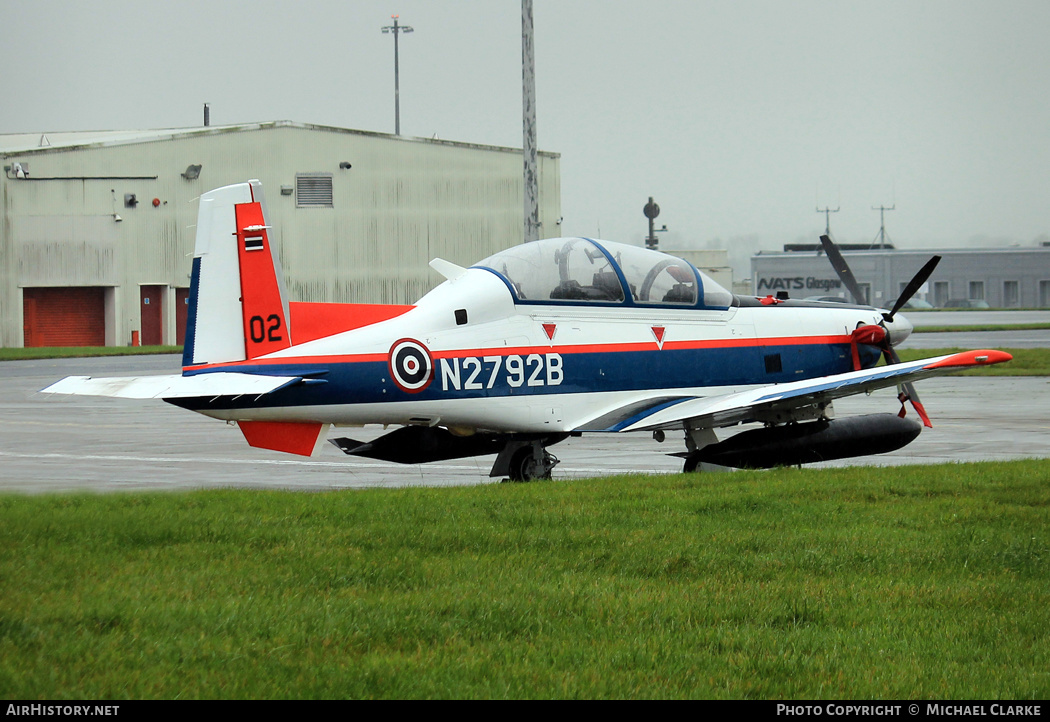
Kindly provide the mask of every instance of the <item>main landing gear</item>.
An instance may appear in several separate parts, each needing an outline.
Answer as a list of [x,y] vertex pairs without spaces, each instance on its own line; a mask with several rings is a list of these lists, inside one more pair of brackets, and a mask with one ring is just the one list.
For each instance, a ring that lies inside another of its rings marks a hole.
[[699,471],[701,464],[701,451],[704,447],[718,443],[718,439],[713,430],[709,428],[693,429],[686,428],[685,439],[687,452],[680,454],[684,459],[683,473],[693,473]]
[[512,456],[509,471],[509,477],[511,481],[520,482],[538,480],[547,480],[551,479],[553,469],[560,461],[537,442],[520,449]]
[[697,471],[701,461],[697,452],[694,452],[685,457],[684,464],[683,473],[692,473]]
[[546,449],[546,443],[556,443],[565,437],[553,439],[549,438],[509,441],[497,459],[489,476],[506,476],[508,481],[521,482],[550,479],[553,469],[560,461]]

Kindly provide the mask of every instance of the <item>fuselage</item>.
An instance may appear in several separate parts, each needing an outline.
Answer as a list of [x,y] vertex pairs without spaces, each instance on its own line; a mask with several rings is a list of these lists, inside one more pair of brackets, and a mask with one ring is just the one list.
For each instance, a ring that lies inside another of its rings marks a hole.
[[[201,195],[189,297],[182,374],[115,378],[67,377],[44,390],[51,393],[161,399],[209,416],[236,422],[250,446],[303,455],[319,453],[330,426],[393,425],[401,427],[365,442],[346,435],[329,440],[347,454],[403,464],[496,454],[490,475],[520,480],[549,478],[558,460],[546,450],[574,433],[650,431],[659,442],[667,431],[684,430],[686,472],[706,463],[751,467],[799,463],[889,451],[910,442],[921,428],[898,413],[835,420],[831,403],[841,397],[897,385],[927,426],[931,424],[910,381],[963,368],[1009,360],[1009,354],[982,350],[902,363],[892,348],[908,336],[912,325],[895,311],[929,277],[937,258],[925,265],[889,312],[865,306],[735,296],[685,260],[640,247],[584,238],[548,238],[505,249],[467,269],[438,258],[430,265],[448,279],[411,307],[291,301],[285,293],[278,249],[270,237],[260,183],[250,180]],[[719,442],[713,430],[751,422],[766,425]],[[863,294],[842,260],[844,279],[855,298]],[[889,365],[872,370],[884,354]],[[829,258],[838,252],[826,238]]]
[[[884,321],[876,308],[738,298],[724,308],[682,308],[657,304],[625,307],[563,303],[521,302],[502,277],[486,268],[472,268],[435,289],[404,314],[383,322],[290,347],[249,361],[188,368],[186,374],[232,371],[303,377],[304,381],[259,398],[182,399],[174,403],[218,419],[321,422],[339,425],[380,424],[440,425],[453,429],[533,433],[575,430],[611,409],[653,398],[653,390],[671,400],[685,396],[702,396],[841,373],[854,369],[851,333],[858,327]],[[878,362],[879,348],[860,344],[858,351],[864,368]],[[896,336],[911,328],[898,314]]]

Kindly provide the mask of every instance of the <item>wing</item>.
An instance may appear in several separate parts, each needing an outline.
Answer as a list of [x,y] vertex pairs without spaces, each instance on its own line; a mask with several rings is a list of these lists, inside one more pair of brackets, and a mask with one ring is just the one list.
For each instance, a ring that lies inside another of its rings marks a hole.
[[128,398],[135,399],[254,395],[266,394],[302,381],[302,376],[274,376],[228,372],[217,372],[190,376],[176,375],[162,375],[138,377],[95,378],[84,376],[70,376],[42,390],[41,393],[51,393]]
[[982,366],[1011,360],[1012,356],[1002,351],[983,350],[960,353],[789,383],[758,387],[734,393],[703,397],[677,397],[661,396],[628,405],[583,424],[577,431],[650,431],[680,428],[685,425],[691,428],[717,427],[756,420],[773,419],[790,411],[825,404],[835,399],[947,373],[969,367]]

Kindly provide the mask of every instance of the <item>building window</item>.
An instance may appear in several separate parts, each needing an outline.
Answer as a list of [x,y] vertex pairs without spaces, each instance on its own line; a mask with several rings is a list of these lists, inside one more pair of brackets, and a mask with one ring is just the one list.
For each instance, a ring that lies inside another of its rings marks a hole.
[[985,294],[984,281],[969,281],[969,294],[968,298],[971,300],[985,300]]
[[858,299],[858,303],[865,305],[870,305],[871,293],[871,283],[858,283],[859,287],[864,297],[863,299]]
[[1041,308],[1050,308],[1050,280],[1041,280],[1039,283],[1039,304]]
[[933,288],[934,298],[933,305],[937,307],[945,307],[950,298],[950,286],[948,281],[935,281],[933,284]]
[[1019,292],[1019,281],[1004,281],[1003,286],[1003,306],[1009,308],[1017,307],[1020,305]]
[[331,173],[298,173],[296,177],[296,207],[333,207],[333,177]]

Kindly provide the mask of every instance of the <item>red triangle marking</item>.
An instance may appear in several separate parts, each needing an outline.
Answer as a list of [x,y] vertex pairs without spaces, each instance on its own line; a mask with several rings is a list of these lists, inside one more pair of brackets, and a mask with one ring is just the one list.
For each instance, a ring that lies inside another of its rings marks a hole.
[[662,349],[663,340],[664,338],[665,328],[658,326],[652,326],[651,329],[657,341],[659,347]]
[[544,323],[542,325],[545,332],[549,339],[552,340],[556,330],[556,324],[550,323]]

